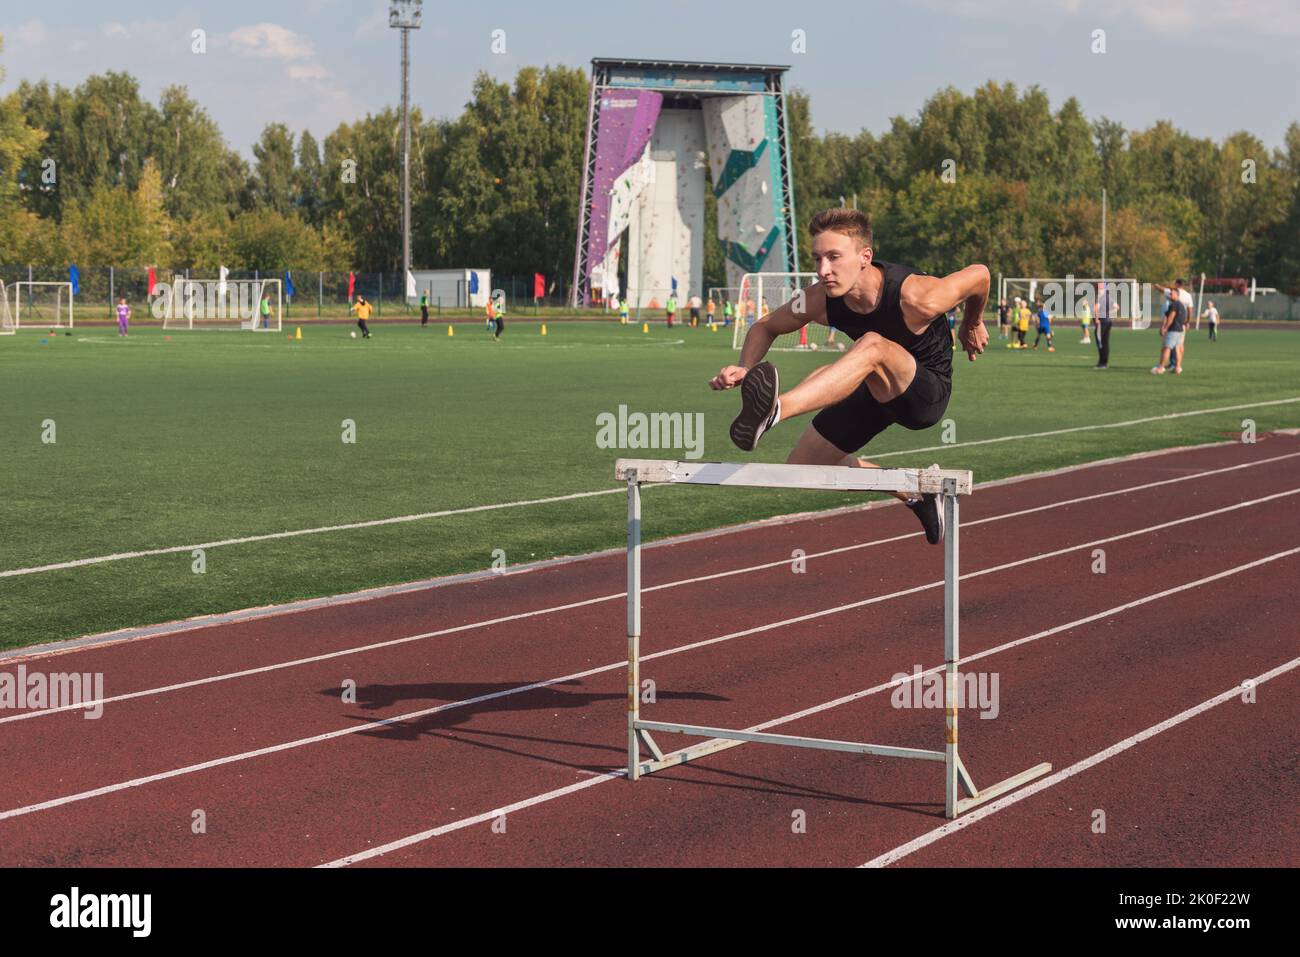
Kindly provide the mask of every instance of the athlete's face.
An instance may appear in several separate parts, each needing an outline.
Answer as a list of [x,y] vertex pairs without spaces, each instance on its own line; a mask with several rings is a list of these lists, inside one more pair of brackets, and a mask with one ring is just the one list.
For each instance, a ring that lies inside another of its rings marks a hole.
[[839,232],[827,230],[814,237],[812,247],[815,267],[820,280],[826,287],[826,292],[832,296],[842,296],[855,285],[862,271],[870,265],[873,252],[871,247],[859,244],[857,240]]

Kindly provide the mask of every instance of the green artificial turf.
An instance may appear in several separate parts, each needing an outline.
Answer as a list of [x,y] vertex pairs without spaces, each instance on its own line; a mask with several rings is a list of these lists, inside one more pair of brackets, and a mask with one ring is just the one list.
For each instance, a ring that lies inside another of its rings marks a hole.
[[[686,458],[681,449],[608,449],[597,446],[597,415],[619,411],[704,413],[704,460],[744,460],[726,436],[740,396],[708,390],[707,380],[732,358],[731,331],[551,322],[544,338],[537,323],[511,322],[502,342],[492,342],[477,322],[455,327],[376,324],[374,339],[354,341],[342,325],[303,326],[302,342],[267,333],[138,331],[121,341],[112,327],[0,337],[0,454],[4,465],[0,512],[0,571],[250,536],[616,488],[612,465],[616,457]],[[206,573],[195,574],[190,550],[0,578],[0,647],[13,647],[107,630],[491,567],[498,548],[510,565],[619,545],[625,540],[626,496],[612,494],[206,549]],[[1300,402],[988,444],[966,442],[1300,396],[1300,336],[1289,330],[1228,329],[1216,344],[1193,332],[1182,377],[1149,375],[1159,345],[1155,331],[1114,330],[1110,370],[1094,372],[1095,348],[1079,344],[1078,327],[1058,326],[1057,353],[1008,351],[994,336],[989,353],[972,365],[959,352],[950,407],[956,446],[881,459],[881,465],[967,467],[982,481],[1168,446],[1220,441],[1251,417],[1259,431],[1300,426]],[[852,503],[851,495],[748,489],[656,487],[645,492],[645,539],[787,513]],[[938,426],[920,434],[893,427],[870,445],[873,454],[944,445]],[[779,426],[764,439],[754,460],[783,461],[803,426],[801,420]],[[775,356],[787,385],[829,359],[823,351]],[[356,443],[343,443],[343,420],[355,421]],[[41,441],[52,419],[56,442]]]

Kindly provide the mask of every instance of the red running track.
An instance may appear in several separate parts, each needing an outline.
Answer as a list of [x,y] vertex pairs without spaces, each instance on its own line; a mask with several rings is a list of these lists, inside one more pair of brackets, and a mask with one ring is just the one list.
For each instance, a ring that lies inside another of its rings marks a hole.
[[[998,680],[998,715],[981,720],[978,705],[962,714],[962,755],[977,783],[992,782],[1044,760],[1073,773],[953,828],[943,818],[941,765],[749,744],[631,783],[617,775],[625,760],[625,560],[610,554],[517,574],[4,663],[4,668],[104,674],[104,714],[0,712],[0,865],[310,865],[344,861],[372,865],[855,865],[877,860],[908,865],[1295,865],[1297,669],[1281,672],[1256,687],[1254,703],[1222,702],[1099,762],[1095,755],[1300,656],[1293,584],[1300,579],[1300,440],[1274,435],[1254,445],[1226,444],[1138,458],[978,489],[962,509],[962,650],[969,669]],[[893,503],[648,548],[644,554],[643,675],[656,683],[644,717],[744,728],[855,695],[854,699],[772,727],[774,731],[937,749],[943,739],[941,711],[893,707],[892,676],[942,663],[942,550],[924,545],[912,516]],[[646,529],[653,532],[655,497],[690,489],[654,489],[645,496]],[[810,556],[801,575],[789,564],[794,548]],[[1105,549],[1106,574],[1093,574],[1095,548]],[[343,701],[344,682],[356,682],[356,703]]]

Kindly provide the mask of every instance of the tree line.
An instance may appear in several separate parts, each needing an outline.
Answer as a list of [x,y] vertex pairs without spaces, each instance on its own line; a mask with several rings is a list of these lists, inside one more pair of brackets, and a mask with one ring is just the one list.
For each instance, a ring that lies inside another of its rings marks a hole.
[[[1053,111],[1043,90],[990,82],[969,94],[947,87],[930,98],[915,117],[894,117],[887,132],[814,134],[810,97],[796,90],[787,96],[796,209],[802,227],[800,269],[812,267],[806,223],[818,209],[854,201],[874,219],[878,255],[939,273],[978,260],[1009,276],[1097,275],[1101,268],[1101,189],[1108,194],[1107,275],[1152,278],[1188,274],[1250,276],[1300,295],[1300,124],[1290,124],[1282,148],[1271,150],[1245,130],[1218,141],[1194,137],[1165,120],[1133,132],[1105,117],[1089,121],[1073,97]],[[166,88],[154,105],[130,74],[108,71],[72,88],[26,80],[0,102],[0,263],[72,263],[213,269],[401,271],[401,114],[393,107],[337,127],[321,141],[280,121],[265,126],[248,162],[227,144],[214,120],[180,85]],[[486,266],[501,274],[571,275],[590,82],[580,68],[521,68],[510,85],[480,73],[460,117],[431,120],[412,110],[412,256],[415,267]],[[711,191],[706,189],[705,285],[726,284]]]

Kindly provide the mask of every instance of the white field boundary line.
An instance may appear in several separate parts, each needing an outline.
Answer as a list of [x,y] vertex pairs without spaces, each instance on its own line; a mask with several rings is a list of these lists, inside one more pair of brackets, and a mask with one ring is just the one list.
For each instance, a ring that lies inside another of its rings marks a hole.
[[[341,867],[384,855],[438,836],[495,818],[501,814],[548,802],[587,787],[626,776],[626,770],[618,770],[566,787],[546,792],[499,809],[483,813],[418,833],[317,866],[324,867]],[[1221,572],[1138,599],[1110,609],[1009,642],[968,658],[963,658],[963,663],[986,657],[1105,618],[1207,583],[1232,576],[1275,560],[1300,553],[1299,547],[1251,562],[1247,565]],[[946,666],[937,665],[918,674],[914,672],[901,679],[882,684],[743,729],[748,732],[760,732],[856,701],[871,695],[883,693],[926,675],[941,673]],[[668,757],[688,749],[683,748],[664,755]],[[1241,687],[1227,694],[1234,695],[1241,693]],[[957,822],[967,819],[961,816]]]
[[[626,667],[626,660],[557,678],[549,679],[348,727],[221,757],[1,812],[0,821],[218,767],[411,721],[452,710]],[[963,658],[963,662],[977,660],[1008,649],[1216,580],[1238,574],[1269,562],[1300,553],[1298,547],[1144,597],[1087,617]],[[756,627],[644,656],[642,660],[653,660],[857,608],[944,585],[941,581]],[[815,713],[902,683],[893,682],[805,710],[746,730],[760,730]],[[1049,556],[1035,556],[961,576],[965,579],[991,574]],[[1063,551],[1074,551],[1096,543],[1089,543]],[[1135,532],[1115,537],[1124,538],[1141,533]],[[1280,495],[1300,494],[1297,489]],[[1189,517],[1170,524],[1195,520]]]
[[[1016,803],[1085,771],[1223,703],[1240,698],[1246,685],[1245,681],[1237,686],[1118,742],[1049,776],[982,807],[977,808],[954,820],[861,865],[865,868],[878,868],[887,866]],[[1300,666],[1300,658],[1294,658],[1248,681],[1258,686]]]
[[[544,498],[466,507],[327,526],[260,534],[187,545],[132,551],[0,571],[0,578],[23,576],[125,560],[186,552],[196,549],[207,549],[406,523],[473,513],[553,503],[596,496],[625,493],[626,489],[619,487]],[[1112,423],[1106,423],[978,440],[953,444],[873,454],[873,458],[913,455],[939,450],[946,452],[965,447],[1045,437],[1071,433],[1125,427],[1186,417],[1300,402],[1300,397],[1209,409],[1192,410]]]
[[200,549],[207,549],[310,535],[362,529],[472,513],[553,503],[604,495],[626,493],[625,488],[615,488],[520,501],[467,507],[328,526],[261,534],[188,545],[118,553],[29,567],[0,571],[0,578],[14,577],[137,558],[179,553]]
[[[587,599],[416,634],[224,674],[219,674],[55,708],[36,710],[0,717],[1,724],[182,690],[397,646],[408,643],[623,599],[627,596],[624,591]],[[1300,452],[1282,456],[1090,495],[961,523],[963,528],[999,521],[1103,498],[1266,464],[1278,460],[1300,457]],[[1219,510],[1186,517],[1165,524],[1121,534],[1116,537],[1078,545],[995,568],[961,575],[963,580],[1031,561],[1050,557],[1218,514],[1267,500],[1267,498],[1236,504]],[[648,593],[789,565],[790,558],[645,587],[641,591]],[[923,532],[913,532],[808,554],[805,561],[895,542],[920,536]],[[865,604],[906,595],[937,585],[929,584],[868,599]],[[537,686],[520,686],[524,691],[549,683]],[[1300,490],[1276,493],[1285,496]],[[649,660],[661,653],[642,657]]]
[[[199,629],[376,600],[404,594],[558,568],[564,565],[626,555],[624,546],[587,553],[551,558],[509,566],[501,572],[481,570],[265,606],[232,610],[146,626],[138,626],[8,650],[0,652],[0,661],[33,659],[129,641],[175,635]],[[879,498],[848,506],[780,515],[717,528],[670,536],[643,544],[643,550],[670,547],[719,537],[811,521],[824,521],[848,514],[858,514],[895,505],[893,498]],[[1147,461],[1178,453],[1237,446],[1237,440],[1155,449],[976,483],[977,491],[1076,474],[1080,471]],[[1229,467],[1233,469],[1268,463],[1291,457],[1287,455]],[[1274,435],[1300,435],[1300,428],[1270,430]],[[1214,474],[1215,469],[1185,477]],[[1151,486],[1136,486],[1122,492]]]

